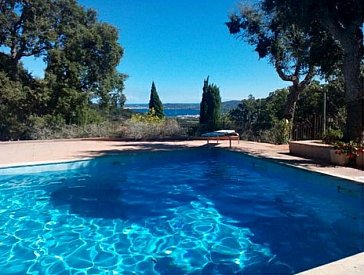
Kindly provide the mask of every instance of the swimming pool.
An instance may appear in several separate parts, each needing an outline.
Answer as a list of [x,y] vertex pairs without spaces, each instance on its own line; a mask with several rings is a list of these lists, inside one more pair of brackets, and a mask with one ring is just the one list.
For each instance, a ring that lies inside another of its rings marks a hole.
[[2,274],[87,274],[133,274],[255,274],[268,273],[291,274],[339,259],[363,251],[363,186],[255,158],[238,153],[215,149],[190,149],[177,151],[125,153],[80,162],[0,169],[0,269]]

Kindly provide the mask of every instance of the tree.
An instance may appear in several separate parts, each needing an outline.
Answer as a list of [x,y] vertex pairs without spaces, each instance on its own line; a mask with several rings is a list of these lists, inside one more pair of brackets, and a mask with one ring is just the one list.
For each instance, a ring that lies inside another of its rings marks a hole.
[[33,78],[23,67],[21,63],[18,64],[18,80],[11,79],[8,72],[11,62],[9,55],[0,53],[0,140],[19,139],[27,138],[26,134],[29,118],[33,116],[44,115],[47,109],[47,103],[49,99],[49,91],[45,89],[42,81]]
[[106,83],[101,84],[104,90],[104,96],[101,95],[101,99],[104,105],[107,105],[108,108],[113,109],[122,109],[125,103],[126,99],[125,94],[124,96],[123,91],[125,86],[124,84],[125,80],[128,76],[128,75],[116,72],[105,80]]
[[64,115],[67,123],[77,120],[76,115],[83,113],[79,110],[86,107],[93,98],[98,99],[101,109],[106,109],[111,107],[112,103],[110,99],[111,94],[117,90],[120,95],[124,86],[123,82],[124,77],[116,71],[116,67],[124,51],[118,43],[118,34],[116,29],[108,24],[98,22],[95,11],[91,10],[86,10],[71,0],[65,0],[70,2],[68,5],[63,7],[60,1],[59,14],[59,27],[57,28],[58,36],[57,42],[45,58],[47,64],[45,78],[50,88],[53,92],[50,106],[55,112]]
[[[109,112],[112,108],[121,107],[125,101],[125,97],[122,93],[126,76],[115,71],[124,50],[118,43],[118,32],[113,26],[98,21],[96,11],[89,9],[87,10],[78,4],[76,0],[39,0],[35,1],[21,0],[0,0],[0,110],[5,113],[0,114],[0,138],[5,139],[28,137],[26,131],[31,128],[32,121],[53,121],[58,123],[79,124],[99,120],[105,109]],[[46,67],[44,80],[35,78],[22,67],[22,58],[27,56],[42,57]],[[99,102],[99,106],[95,106],[95,102]]]
[[[118,31],[109,24],[99,22],[95,11],[90,9],[86,10],[74,0],[45,0],[33,1],[15,0],[13,1],[0,1],[0,42],[1,50],[10,58],[5,72],[13,80],[20,80],[19,72],[21,59],[28,56],[43,57],[46,64],[45,81],[45,89],[51,92],[48,108],[49,113],[63,115],[69,124],[77,113],[76,109],[81,109],[88,105],[91,98],[99,97],[101,106],[105,107],[105,100],[108,101],[107,105],[111,106],[107,95],[113,93],[118,90],[119,95],[122,90],[124,78],[115,70],[123,53],[123,49],[118,43]],[[121,100],[123,96],[118,96]]]
[[260,131],[265,130],[271,129],[278,120],[282,120],[284,116],[285,104],[287,99],[288,91],[287,89],[279,89],[275,91],[270,93],[268,97],[260,99],[256,99],[250,94],[247,99],[242,100],[236,109],[232,110],[229,114],[231,118],[243,132],[246,131],[251,131],[253,135],[258,135]]
[[207,126],[207,130],[217,130],[220,126],[220,116],[221,100],[219,88],[214,84],[208,84],[209,78],[207,78],[204,82],[202,98],[200,105],[201,109],[200,110],[200,123]]
[[200,111],[199,122],[202,124],[207,124],[208,122],[208,118],[207,114],[208,106],[207,100],[208,96],[208,87],[209,75],[206,80],[204,80],[203,90],[202,99],[200,105]]
[[16,80],[18,77],[18,66],[19,62],[23,57],[32,56],[39,57],[52,47],[52,45],[56,39],[56,33],[54,28],[55,24],[53,13],[55,9],[52,1],[44,0],[33,1],[17,0],[11,1],[0,1],[0,46],[3,46],[3,49],[9,49],[10,53],[9,55],[11,63],[9,74],[12,80]]
[[[253,45],[260,58],[267,58],[274,66],[277,73],[282,80],[291,82],[287,99],[284,117],[292,122],[294,117],[296,105],[300,95],[309,84],[317,73],[320,65],[317,58],[321,53],[321,49],[320,45],[324,43],[334,43],[324,37],[320,40],[312,34],[316,31],[315,26],[312,26],[311,33],[306,33],[302,31],[297,24],[286,24],[275,12],[269,13],[262,9],[255,8],[248,6],[241,6],[239,14],[234,14],[230,16],[230,21],[226,23],[231,34],[243,39],[251,45]],[[333,45],[333,51],[336,49]]]
[[299,123],[305,121],[306,121],[315,115],[319,116],[323,114],[323,106],[324,96],[326,93],[326,109],[327,125],[328,127],[340,130],[344,130],[344,120],[346,116],[344,94],[343,83],[341,79],[336,79],[327,84],[321,84],[317,81],[313,81],[303,92],[297,105],[297,110],[295,118],[295,122]]
[[[346,129],[345,137],[349,140],[359,140],[364,141],[364,103],[363,78],[360,67],[363,60],[364,49],[363,41],[364,6],[361,0],[323,0],[319,1],[315,0],[304,0],[300,1],[292,0],[263,0],[263,7],[264,10],[278,14],[281,19],[288,24],[294,23],[299,25],[308,32],[311,24],[318,23],[322,29],[328,32],[334,40],[338,42],[342,51],[341,60],[341,66],[345,82],[345,98],[347,114]],[[326,46],[325,50],[330,50]]]
[[153,111],[157,117],[162,118],[164,117],[163,106],[163,105],[161,101],[157,92],[156,87],[154,82],[152,82],[151,92],[150,96],[149,107],[149,112],[151,112]]
[[270,95],[262,101],[262,105],[260,113],[258,118],[257,125],[260,129],[268,129],[274,126],[274,124],[278,121],[283,119],[285,115],[286,106],[287,98],[290,92],[289,89],[278,89],[268,94]]
[[247,99],[242,100],[238,105],[238,107],[230,111],[229,115],[232,120],[239,126],[242,128],[242,131],[248,131],[252,129],[252,125],[257,121],[259,113],[260,113],[260,100],[255,99],[253,95],[249,95]]

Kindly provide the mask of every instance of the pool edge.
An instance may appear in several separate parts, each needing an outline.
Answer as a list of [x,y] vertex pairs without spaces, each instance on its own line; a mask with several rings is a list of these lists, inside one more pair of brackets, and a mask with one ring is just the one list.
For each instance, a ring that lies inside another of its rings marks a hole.
[[333,262],[304,271],[296,274],[297,275],[349,275],[364,274],[364,252],[360,252],[360,253],[341,259]]

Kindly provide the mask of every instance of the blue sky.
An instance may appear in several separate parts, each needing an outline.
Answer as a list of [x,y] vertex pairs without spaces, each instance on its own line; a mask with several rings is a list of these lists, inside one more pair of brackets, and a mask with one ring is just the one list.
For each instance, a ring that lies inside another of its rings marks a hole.
[[[97,11],[100,20],[114,25],[119,31],[119,41],[124,49],[124,55],[118,67],[119,71],[130,75],[125,84],[125,94],[127,98],[127,103],[148,103],[152,80],[156,85],[158,93],[163,103],[180,102],[200,102],[202,92],[203,80],[209,75],[210,81],[220,87],[221,96],[223,101],[236,99],[241,100],[251,94],[258,98],[265,97],[273,90],[288,86],[277,75],[272,65],[268,64],[267,60],[259,60],[252,47],[230,35],[227,28],[224,24],[228,19],[228,15],[236,8],[238,0],[112,0],[79,0],[80,4],[88,8],[92,8]],[[42,75],[42,66],[32,58],[28,59],[23,63],[36,75]]]

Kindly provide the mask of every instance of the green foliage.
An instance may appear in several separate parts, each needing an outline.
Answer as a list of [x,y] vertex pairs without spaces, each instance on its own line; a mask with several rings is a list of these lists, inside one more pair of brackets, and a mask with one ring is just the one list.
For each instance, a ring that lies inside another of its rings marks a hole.
[[319,84],[318,82],[314,82],[305,89],[301,95],[299,100],[297,104],[296,113],[294,123],[300,123],[315,116],[323,115],[323,109],[324,95],[326,92],[326,107],[327,125],[332,128],[335,129],[343,130],[345,122],[346,117],[345,104],[345,95],[342,80],[340,79],[336,79],[331,81],[327,84]]
[[200,113],[199,120],[201,124],[207,124],[208,122],[208,114],[207,116],[208,108],[208,89],[209,83],[208,85],[209,78],[208,76],[206,80],[204,80],[204,82],[202,98],[200,105]]
[[303,28],[298,24],[294,22],[288,22],[284,20],[284,14],[273,9],[268,11],[263,7],[256,8],[246,5],[242,5],[239,12],[230,16],[230,21],[226,23],[230,33],[244,40],[254,47],[260,58],[268,58],[274,67],[278,75],[282,80],[291,82],[290,92],[287,97],[284,113],[284,117],[290,120],[294,119],[296,105],[301,93],[310,83],[315,75],[320,72],[323,77],[333,72],[341,52],[337,44],[330,35],[313,22],[308,29]]
[[24,138],[26,130],[26,122],[27,118],[30,114],[29,105],[30,101],[28,99],[32,91],[30,86],[23,85],[19,82],[11,80],[5,73],[0,71],[0,85],[1,89],[0,96],[0,140],[17,139]]
[[287,98],[289,93],[288,89],[278,89],[277,91],[271,92],[267,98],[259,101],[259,106],[261,106],[261,110],[259,111],[258,128],[267,129],[273,127],[277,120],[282,120],[284,117]]
[[154,118],[145,119],[140,117],[136,118],[134,117],[126,122],[121,133],[121,137],[136,140],[150,140],[159,139],[180,138],[181,136],[185,136],[185,131],[181,128],[176,120],[170,119],[161,119],[154,123],[155,115]]
[[324,143],[329,144],[331,144],[336,141],[341,140],[343,137],[343,132],[340,130],[329,128],[328,128],[324,134],[322,139]]
[[311,114],[323,114],[323,100],[324,96],[323,87],[317,82],[313,82],[303,91],[297,104],[296,111],[295,116],[296,114],[295,121],[299,121],[301,118],[305,119]]
[[279,144],[284,144],[288,143],[290,139],[290,135],[292,127],[292,124],[286,119],[282,119],[284,120],[277,121],[274,125],[272,132],[273,132],[274,143]]
[[149,107],[149,112],[160,118],[162,118],[164,117],[163,106],[156,89],[154,82],[152,82],[151,92],[150,96]]
[[10,64],[8,73],[12,80],[18,80],[19,75],[18,68],[18,64],[20,59],[25,56],[34,56],[38,57],[43,54],[49,49],[56,39],[55,27],[54,7],[54,2],[46,0],[30,1],[15,0],[13,1],[1,1],[0,24],[0,46],[10,49]]
[[[59,118],[65,123],[70,125],[75,124],[83,126],[89,124],[97,124],[109,117],[121,112],[125,99],[123,92],[126,75],[117,72],[116,68],[123,53],[123,49],[118,43],[118,31],[111,25],[97,21],[96,11],[85,9],[74,0],[56,0],[22,1],[2,1],[0,8],[0,51],[0,140],[32,138],[29,130],[32,126],[49,127],[50,117]],[[21,59],[28,56],[42,57],[46,65],[45,78],[41,80],[33,77],[22,67]]]
[[83,108],[80,108],[76,109],[75,117],[76,119],[75,124],[77,125],[84,126],[90,124],[100,124],[105,120],[104,118],[98,110],[87,105]]
[[123,51],[117,41],[118,35],[115,28],[105,23],[99,23],[93,11],[86,11],[80,6],[74,4],[67,7],[68,14],[61,19],[59,33],[60,39],[56,45],[49,51],[46,60],[47,64],[45,81],[47,81],[49,88],[54,91],[52,101],[51,99],[52,108],[65,115],[67,123],[74,123],[75,120],[80,120],[72,110],[79,108],[85,108],[88,104],[89,99],[93,98],[98,100],[101,109],[106,109],[115,108],[115,106],[121,107],[125,100],[122,94],[124,83],[125,75],[116,72],[115,68],[121,58]]
[[355,159],[356,156],[359,155],[360,148],[359,144],[352,141],[346,142],[338,141],[333,143],[334,149],[335,149],[335,153],[340,155],[342,154],[346,155],[351,159]]
[[[242,138],[252,140],[264,141],[276,143],[284,143],[289,135],[281,133],[282,137],[279,137],[282,126],[286,99],[289,93],[287,89],[279,89],[269,94],[268,98],[256,99],[251,95],[246,99],[242,100],[238,107],[230,112],[229,116],[234,125],[231,127],[237,130]],[[328,128],[337,129],[340,133],[344,128],[345,115],[344,108],[344,94],[342,81],[338,78],[327,84],[320,84],[315,81],[305,89],[297,103],[296,113],[294,121],[295,125],[312,120],[316,116],[323,116],[323,97],[325,91],[327,96],[327,124]]]
[[249,95],[248,99],[242,100],[241,102],[238,106],[238,108],[231,110],[229,114],[232,120],[236,122],[240,127],[241,128],[245,130],[251,130],[254,123],[258,122],[257,121],[260,110],[261,110],[260,101],[255,99],[252,95]]
[[31,139],[35,139],[39,140],[48,139],[56,139],[77,138],[100,137],[117,137],[121,134],[122,129],[120,124],[113,123],[105,121],[98,123],[88,124],[83,126],[75,125],[69,125],[62,123],[62,117],[58,117],[60,121],[56,121],[57,118],[50,116],[44,116],[42,117],[33,117],[31,120],[31,127],[28,128],[27,136]]
[[200,110],[200,123],[205,131],[211,131],[219,129],[221,125],[220,114],[221,104],[221,100],[219,88],[213,84],[208,84],[208,78],[204,82],[202,98],[200,105],[201,109]]
[[283,120],[285,104],[288,93],[288,89],[279,89],[269,94],[268,98],[260,99],[256,99],[251,95],[246,99],[242,100],[238,107],[230,112],[229,114],[231,121],[236,125],[232,127],[239,132],[243,139],[258,140],[262,139],[261,135],[264,135],[263,141],[268,141],[275,142],[275,138],[272,133],[266,132],[272,130],[276,125],[278,121]]
[[153,107],[147,114],[139,114],[139,113],[132,116],[130,120],[132,122],[138,123],[139,122],[150,124],[157,124],[162,123],[166,120],[165,119],[157,116]]
[[[310,34],[315,29],[314,35],[317,41],[321,41],[326,37],[337,44],[331,47],[332,43],[321,43],[317,49],[322,50],[312,56],[319,59],[322,71],[327,71],[326,78],[335,72],[338,68],[341,69],[345,82],[345,87],[346,93],[345,98],[347,118],[346,123],[345,140],[352,140],[356,139],[364,141],[364,89],[363,87],[364,83],[361,71],[364,49],[363,40],[364,6],[362,1],[357,1],[337,0],[327,1],[305,0],[301,1],[291,0],[263,0],[261,7],[268,13],[276,14],[279,19],[287,25],[294,24],[298,25],[306,34]],[[326,55],[324,51],[333,51],[340,52],[337,54]],[[339,64],[335,66],[329,66],[334,62]]]
[[164,117],[158,117],[153,107],[147,114],[134,114],[130,119],[125,122],[121,136],[125,138],[139,140],[144,140],[172,138],[178,138],[186,135],[185,130],[180,127],[177,120],[171,119],[167,119]]

